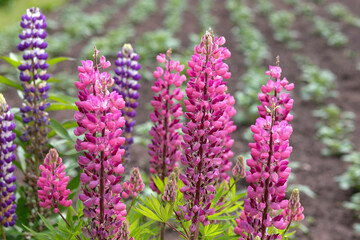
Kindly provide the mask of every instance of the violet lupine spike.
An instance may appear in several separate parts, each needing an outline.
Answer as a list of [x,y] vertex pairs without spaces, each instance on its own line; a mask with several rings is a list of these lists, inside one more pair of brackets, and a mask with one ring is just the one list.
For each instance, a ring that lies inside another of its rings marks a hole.
[[181,158],[181,163],[186,167],[185,174],[180,174],[180,180],[182,180],[185,186],[180,189],[184,196],[186,203],[182,208],[185,220],[192,221],[190,229],[195,240],[198,231],[200,222],[204,225],[208,225],[209,221],[206,217],[215,213],[214,208],[210,208],[211,201],[214,197],[216,186],[219,180],[226,179],[222,174],[224,169],[221,167],[226,165],[226,169],[230,169],[227,162],[230,155],[231,142],[228,138],[230,134],[236,127],[231,124],[230,117],[235,113],[234,104],[234,99],[227,91],[226,82],[222,79],[227,79],[232,75],[228,70],[228,65],[222,62],[227,59],[232,55],[226,47],[219,47],[225,43],[224,37],[215,37],[207,31],[202,38],[201,44],[195,47],[195,52],[189,64],[190,69],[187,72],[190,78],[187,84],[186,92],[188,97],[184,102],[187,111],[184,116],[188,119],[187,125],[182,128],[184,134],[182,146],[185,154]]
[[24,93],[23,105],[20,109],[24,125],[24,131],[20,138],[22,141],[26,142],[26,150],[29,155],[26,159],[27,167],[24,181],[30,189],[26,190],[29,193],[26,205],[29,209],[32,209],[32,213],[29,217],[29,222],[34,222],[38,217],[38,212],[41,211],[41,214],[45,215],[44,210],[39,208],[37,194],[37,187],[36,180],[39,175],[39,165],[48,151],[47,139],[49,120],[48,114],[45,110],[51,105],[47,102],[48,94],[50,87],[46,81],[49,79],[49,75],[46,71],[49,66],[46,62],[48,55],[45,51],[47,44],[45,40],[46,34],[45,30],[47,26],[45,17],[39,8],[29,8],[23,16],[20,25],[23,30],[19,37],[21,41],[18,45],[18,50],[24,51],[22,63],[17,67],[20,71],[20,78]]
[[144,184],[139,171],[139,168],[133,168],[132,172],[131,173],[129,181],[128,181],[123,184],[124,190],[122,193],[122,197],[126,199],[127,198],[130,196],[135,197],[144,189],[145,185],[146,184]]
[[[178,166],[178,162],[181,156],[181,137],[177,130],[181,128],[182,124],[179,119],[182,114],[181,104],[179,103],[185,94],[180,87],[186,79],[185,75],[179,73],[185,68],[177,61],[173,61],[171,58],[171,50],[167,50],[167,59],[164,53],[157,56],[157,61],[160,63],[165,63],[165,68],[157,67],[157,70],[152,73],[156,80],[151,90],[156,94],[150,104],[154,107],[154,112],[150,114],[150,118],[154,124],[148,134],[153,137],[152,141],[149,145],[149,150],[148,152],[151,157],[150,164],[150,173],[159,177],[162,181],[171,174],[174,168]],[[160,193],[151,176],[150,179],[150,188],[155,192]]]
[[267,239],[282,239],[281,235],[270,233],[266,229],[273,227],[283,230],[287,228],[290,223],[286,215],[289,200],[285,200],[286,183],[291,170],[288,166],[288,160],[293,148],[289,144],[289,139],[293,130],[291,124],[289,124],[293,117],[289,114],[293,104],[293,99],[289,98],[289,93],[283,93],[282,90],[292,91],[294,83],[289,84],[286,78],[280,79],[282,69],[278,66],[270,66],[266,74],[271,77],[266,85],[262,86],[261,91],[258,95],[261,104],[258,108],[260,117],[256,121],[255,125],[250,126],[255,142],[249,144],[251,151],[251,159],[247,159],[247,165],[251,168],[246,173],[246,181],[250,184],[248,188],[248,197],[244,201],[244,209],[236,221],[237,225],[234,230],[236,234],[240,235],[240,240],[249,240],[257,237],[262,240]]
[[15,169],[15,165],[12,164],[16,157],[14,153],[16,146],[12,141],[16,138],[16,134],[13,131],[16,125],[14,121],[14,114],[8,110],[10,109],[5,99],[1,93],[0,95],[0,137],[1,141],[0,150],[0,213],[0,225],[5,227],[14,226],[16,221],[17,217],[15,213],[16,207],[14,190],[15,192],[16,187],[15,183],[16,179],[15,175],[13,173]]
[[77,151],[83,151],[84,155],[79,157],[79,164],[83,172],[80,177],[82,184],[82,193],[78,196],[85,206],[84,215],[91,219],[92,224],[89,233],[96,239],[117,239],[116,234],[126,214],[126,206],[121,200],[120,195],[122,188],[119,182],[124,169],[121,163],[124,152],[120,147],[126,140],[121,136],[125,121],[122,115],[121,110],[125,107],[125,103],[122,97],[115,91],[111,92],[107,89],[114,84],[114,81],[107,72],[100,73],[99,68],[107,69],[110,65],[110,62],[106,60],[103,55],[100,59],[100,65],[97,64],[97,57],[99,52],[95,49],[95,64],[92,60],[82,61],[82,66],[78,67],[80,81],[75,82],[75,86],[79,89],[79,97],[80,101],[76,102],[79,111],[75,113],[74,117],[79,126],[74,130],[76,136],[84,135],[83,140],[77,139],[75,147]]
[[117,240],[134,240],[134,238],[132,237],[130,237],[129,225],[126,219],[122,222],[121,228],[120,226],[117,236],[118,237]]
[[139,95],[138,91],[140,87],[139,81],[141,77],[138,71],[142,68],[139,62],[138,64],[139,54],[135,53],[131,45],[132,44],[124,44],[121,51],[118,54],[118,58],[115,62],[116,66],[114,70],[117,76],[114,76],[115,83],[113,89],[122,96],[125,102],[125,108],[121,110],[125,120],[125,126],[122,128],[124,133],[125,143],[120,147],[125,150],[125,157],[128,158],[130,145],[133,143],[133,139],[131,135],[133,128],[136,123],[135,119],[136,113],[136,109],[138,105],[137,98],[138,100]]
[[69,179],[65,172],[65,165],[63,165],[62,160],[57,153],[56,149],[50,149],[44,160],[44,164],[39,167],[41,174],[38,179],[37,184],[39,188],[37,192],[38,192],[38,197],[40,200],[39,206],[45,208],[49,209],[53,208],[54,213],[59,213],[59,204],[65,207],[69,207],[72,203],[72,200],[67,199],[70,193],[70,191],[67,186]]

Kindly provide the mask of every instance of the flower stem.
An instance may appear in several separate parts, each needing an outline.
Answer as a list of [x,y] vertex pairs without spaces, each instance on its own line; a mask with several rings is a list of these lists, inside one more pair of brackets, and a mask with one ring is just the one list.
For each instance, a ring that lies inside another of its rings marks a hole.
[[[60,211],[59,210],[59,214],[61,217],[66,223],[69,227],[70,229],[71,227],[70,223],[65,219],[67,218],[64,218],[64,217]],[[82,239],[77,235],[76,238],[80,240]]]
[[2,234],[2,239],[5,240],[6,240],[5,230],[4,229],[2,225],[0,227],[0,231]]

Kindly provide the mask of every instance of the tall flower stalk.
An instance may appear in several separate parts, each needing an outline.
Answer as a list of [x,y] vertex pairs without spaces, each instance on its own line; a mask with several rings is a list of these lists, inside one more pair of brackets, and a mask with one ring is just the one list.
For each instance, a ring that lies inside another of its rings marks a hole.
[[5,99],[1,93],[0,96],[0,137],[1,141],[0,150],[0,213],[0,231],[4,227],[14,226],[16,221],[17,217],[15,213],[16,207],[14,190],[15,192],[16,187],[15,183],[16,179],[15,175],[13,173],[15,169],[15,165],[12,164],[16,157],[14,153],[16,146],[12,141],[16,138],[16,134],[12,131],[15,129],[14,115],[9,111],[10,109]]
[[91,219],[91,229],[87,229],[87,235],[91,235],[91,239],[105,240],[103,239],[117,239],[117,234],[126,214],[126,206],[121,200],[121,195],[122,188],[119,182],[124,169],[121,163],[124,152],[120,147],[126,140],[121,136],[125,121],[122,115],[121,110],[125,107],[125,103],[122,97],[115,91],[111,92],[107,89],[114,84],[114,81],[107,72],[100,73],[99,68],[107,69],[110,65],[110,62],[106,60],[103,55],[100,59],[100,64],[96,63],[99,52],[95,48],[95,64],[92,60],[82,61],[82,66],[78,67],[80,81],[75,82],[75,86],[79,89],[79,97],[80,101],[76,102],[79,111],[75,113],[74,117],[79,126],[74,130],[76,136],[84,135],[83,139],[78,138],[75,147],[77,151],[83,151],[84,155],[79,157],[79,164],[83,172],[80,177],[82,184],[82,193],[78,196],[85,206],[84,215]]
[[277,66],[270,66],[266,74],[270,76],[268,83],[262,86],[261,91],[258,96],[261,104],[258,108],[260,117],[256,121],[255,125],[250,126],[255,142],[249,144],[251,151],[251,158],[246,161],[250,169],[246,174],[246,181],[250,184],[248,188],[248,198],[244,200],[244,209],[237,220],[237,226],[235,229],[235,233],[242,236],[238,239],[245,239],[249,240],[257,237],[262,240],[267,239],[282,239],[281,233],[270,232],[267,230],[271,227],[281,230],[287,229],[292,220],[298,221],[303,219],[301,204],[298,201],[298,191],[289,203],[285,198],[285,193],[287,185],[287,180],[291,171],[288,165],[292,148],[289,144],[289,139],[293,130],[290,122],[294,117],[290,114],[293,104],[293,99],[291,99],[289,93],[283,93],[282,90],[291,91],[295,85],[288,82],[286,78],[280,79],[282,70],[279,66],[277,61]]
[[125,143],[120,147],[125,150],[125,156],[127,160],[129,157],[129,150],[130,146],[133,142],[133,139],[131,135],[133,128],[136,123],[135,119],[136,113],[136,109],[138,105],[137,98],[138,100],[139,95],[138,91],[140,87],[139,81],[141,77],[138,71],[142,68],[139,62],[138,64],[139,55],[135,53],[131,45],[132,44],[124,44],[121,51],[118,54],[118,58],[115,62],[116,66],[114,70],[117,76],[114,76],[115,83],[113,89],[122,96],[125,102],[125,107],[121,110],[125,120],[125,125],[122,129],[124,133],[123,134],[125,138]]
[[186,107],[185,117],[188,121],[186,125],[182,128],[184,134],[182,146],[185,153],[181,159],[182,164],[186,167],[185,174],[180,174],[180,178],[185,185],[179,190],[183,193],[186,203],[182,208],[185,220],[192,221],[189,229],[192,234],[191,239],[198,239],[198,234],[200,223],[207,226],[209,223],[207,216],[214,214],[215,210],[210,207],[218,182],[228,177],[222,176],[224,165],[228,171],[232,165],[227,162],[231,154],[229,153],[232,143],[230,134],[235,128],[229,118],[235,114],[234,103],[234,98],[227,91],[226,83],[223,79],[227,79],[232,75],[228,70],[228,65],[222,61],[228,59],[231,54],[227,48],[221,47],[225,42],[225,37],[214,37],[212,33],[206,32],[202,39],[200,45],[195,46],[193,58],[189,63],[189,68],[187,74],[191,77],[187,84],[186,92],[188,99],[183,101]]
[[39,210],[39,202],[36,195],[37,189],[36,180],[39,175],[39,165],[45,155],[48,151],[48,143],[47,135],[49,131],[49,119],[48,114],[45,110],[51,104],[47,102],[49,86],[46,81],[49,79],[49,75],[46,71],[49,66],[46,62],[48,55],[45,51],[47,44],[45,40],[47,34],[45,30],[47,26],[45,17],[39,8],[29,8],[23,16],[20,24],[24,31],[19,36],[21,41],[18,46],[19,50],[24,52],[23,56],[23,60],[21,64],[18,68],[20,71],[20,81],[21,79],[24,94],[23,105],[20,109],[25,129],[20,139],[26,143],[26,172],[24,180],[30,189],[27,190],[28,196],[27,207],[32,210],[31,220],[37,217],[37,213]]
[[43,165],[39,167],[41,174],[37,182],[39,188],[38,193],[38,197],[40,200],[40,206],[44,208],[53,208],[54,213],[59,213],[64,220],[64,218],[59,211],[58,207],[61,205],[65,207],[69,207],[72,203],[72,200],[67,199],[70,193],[70,191],[67,186],[69,179],[65,172],[65,167],[62,162],[62,160],[57,153],[56,149],[50,149],[49,153],[45,157]]
[[[167,50],[167,58],[164,53],[157,56],[157,61],[160,63],[165,63],[165,68],[157,67],[157,70],[152,74],[156,79],[152,91],[156,94],[150,104],[154,107],[154,112],[150,114],[150,118],[154,124],[148,134],[152,137],[152,141],[149,145],[149,150],[148,152],[151,157],[150,164],[150,173],[153,175],[157,175],[162,181],[171,174],[174,168],[178,166],[177,161],[180,160],[181,154],[181,137],[177,131],[182,125],[179,118],[182,114],[182,109],[180,104],[175,101],[181,101],[185,94],[181,90],[180,86],[186,79],[185,75],[179,74],[185,67],[178,62],[171,59],[171,50]],[[151,175],[150,182],[150,188],[155,192],[160,193],[153,180]]]

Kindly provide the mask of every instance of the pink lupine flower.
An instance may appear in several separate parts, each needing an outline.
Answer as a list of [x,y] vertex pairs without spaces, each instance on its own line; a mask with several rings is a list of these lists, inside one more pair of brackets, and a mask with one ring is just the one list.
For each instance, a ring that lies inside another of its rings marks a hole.
[[79,97],[80,101],[75,103],[80,111],[75,113],[74,117],[79,126],[74,130],[76,136],[84,135],[83,140],[77,139],[75,147],[77,151],[83,151],[84,155],[79,157],[79,164],[83,171],[81,175],[82,189],[83,193],[79,195],[80,200],[85,204],[84,215],[92,220],[92,229],[89,231],[92,236],[96,236],[99,239],[116,239],[113,238],[126,214],[126,206],[121,200],[121,186],[119,182],[124,169],[121,163],[124,150],[119,147],[126,141],[121,135],[122,131],[121,129],[125,123],[120,110],[125,107],[125,102],[119,94],[115,92],[111,92],[107,89],[114,84],[114,81],[107,72],[100,73],[99,68],[107,68],[111,64],[103,57],[100,58],[99,66],[96,61],[99,52],[95,49],[95,64],[91,61],[82,61],[82,66],[78,67],[80,81],[74,83],[79,90]]
[[282,93],[283,89],[291,91],[295,85],[289,83],[286,78],[280,79],[282,69],[278,66],[270,66],[270,70],[265,73],[273,79],[269,79],[267,84],[263,85],[261,89],[262,93],[258,94],[261,104],[258,108],[260,117],[256,121],[255,125],[250,126],[255,142],[249,144],[251,151],[251,158],[246,161],[250,169],[246,174],[246,179],[249,184],[248,191],[248,198],[244,200],[244,209],[237,220],[237,227],[233,230],[237,234],[242,236],[238,239],[253,239],[257,237],[262,240],[265,239],[282,239],[281,235],[267,232],[267,228],[274,227],[278,229],[283,230],[287,228],[291,222],[287,216],[296,212],[289,212],[289,207],[288,200],[284,200],[287,182],[291,170],[288,166],[288,159],[293,149],[289,144],[289,139],[293,130],[290,122],[293,116],[289,113],[293,104],[293,99],[289,98],[289,93]]
[[44,160],[44,164],[39,166],[41,173],[40,177],[38,179],[37,184],[39,188],[38,193],[39,203],[40,207],[46,208],[50,209],[51,207],[55,213],[59,213],[58,205],[61,205],[65,207],[69,207],[72,203],[72,200],[67,200],[70,193],[70,191],[67,186],[69,179],[65,172],[65,167],[62,162],[62,160],[57,153],[56,149],[50,149]]
[[184,101],[186,109],[185,117],[188,119],[187,125],[182,128],[184,134],[182,146],[184,150],[185,154],[181,159],[182,164],[186,167],[185,174],[180,174],[180,178],[183,182],[185,186],[180,189],[184,196],[186,203],[182,208],[184,216],[187,221],[192,220],[190,230],[196,237],[200,222],[205,225],[209,224],[208,216],[215,213],[214,208],[210,208],[211,201],[214,197],[215,186],[219,180],[228,180],[228,175],[224,172],[231,169],[231,163],[228,159],[233,155],[230,149],[233,142],[230,135],[236,128],[230,119],[236,112],[233,106],[235,100],[227,91],[226,83],[223,79],[227,79],[232,75],[228,71],[228,65],[222,62],[231,56],[229,49],[220,46],[225,43],[224,37],[214,37],[211,33],[207,32],[202,38],[201,44],[195,47],[195,51],[191,61],[188,62],[190,68],[186,73],[191,77],[187,84],[186,92],[188,99]]
[[[180,73],[185,67],[178,62],[171,59],[171,50],[167,51],[168,60],[164,54],[160,54],[157,58],[158,62],[165,63],[165,69],[158,67],[156,71],[154,71],[153,76],[157,79],[152,87],[152,91],[156,94],[150,104],[154,107],[154,112],[149,115],[154,124],[149,133],[153,138],[148,152],[151,157],[150,164],[150,173],[158,175],[164,182],[165,177],[168,177],[175,167],[178,166],[177,161],[180,160],[181,154],[180,148],[181,142],[181,137],[177,131],[182,125],[179,119],[182,114],[182,109],[180,103],[175,102],[181,100],[185,94],[181,90],[180,86],[186,79],[185,75],[181,75]],[[155,192],[160,193],[151,176],[150,187]]]
[[177,180],[176,173],[174,172],[172,172],[164,188],[164,194],[162,197],[163,201],[168,202],[174,203],[176,200],[178,186],[177,184]]
[[128,181],[123,184],[124,190],[124,192],[122,192],[122,196],[123,198],[127,198],[130,196],[136,197],[144,188],[145,186],[145,184],[144,184],[139,171],[139,168],[133,168],[132,172],[131,173],[129,181]]

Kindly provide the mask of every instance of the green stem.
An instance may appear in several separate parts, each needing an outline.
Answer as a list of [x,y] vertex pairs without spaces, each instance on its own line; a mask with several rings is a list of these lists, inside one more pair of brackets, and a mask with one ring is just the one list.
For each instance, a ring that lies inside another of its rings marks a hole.
[[0,231],[2,234],[2,239],[5,240],[6,240],[5,229],[4,231],[3,225],[0,225]]
[[[66,223],[69,227],[70,229],[71,227],[70,223],[66,220],[60,211],[59,210],[59,214],[61,217]],[[77,237],[76,235],[77,239],[81,240],[81,239],[77,234]]]
[[129,215],[130,211],[132,208],[135,202],[136,197],[134,197],[129,208],[127,212],[127,215]]

